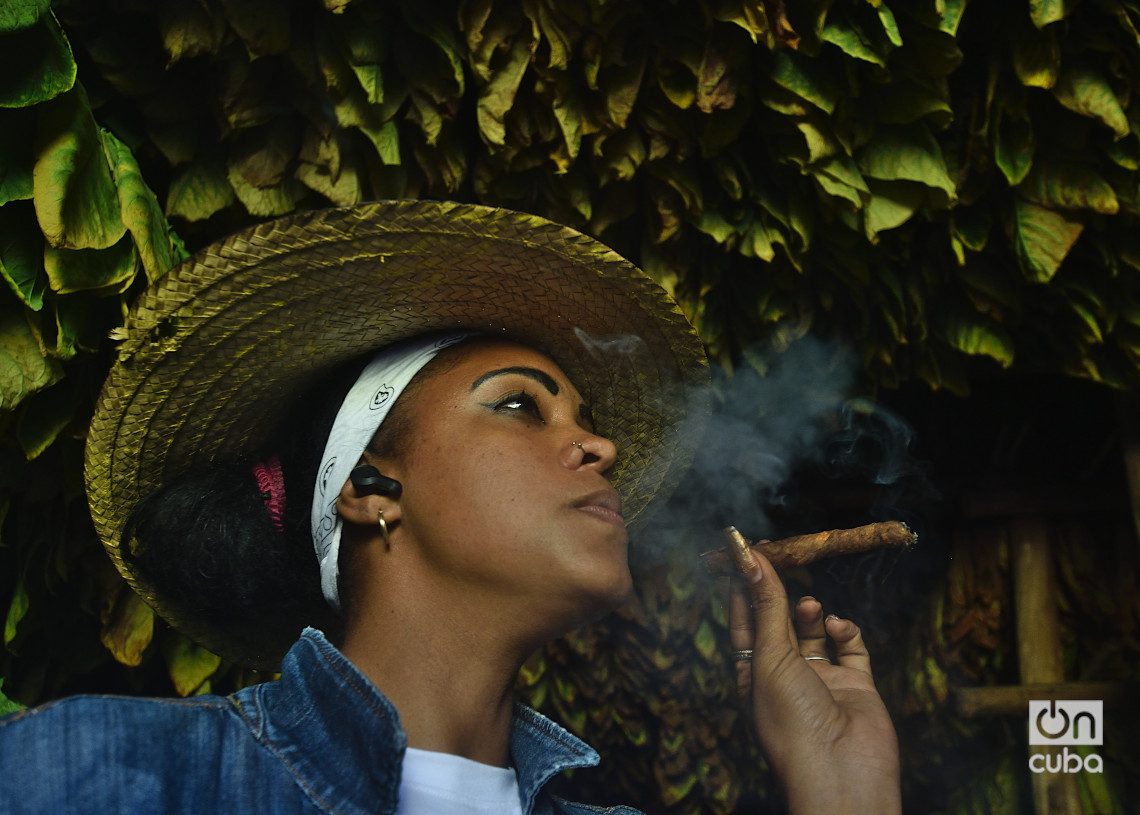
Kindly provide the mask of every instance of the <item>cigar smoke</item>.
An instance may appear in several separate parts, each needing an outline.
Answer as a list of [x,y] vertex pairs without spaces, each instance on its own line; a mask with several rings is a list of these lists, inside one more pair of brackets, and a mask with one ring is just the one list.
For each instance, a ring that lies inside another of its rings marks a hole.
[[[710,368],[712,413],[691,468],[673,495],[655,506],[647,527],[633,540],[632,556],[654,563],[680,550],[692,553],[722,546],[722,528],[735,525],[748,539],[756,540],[811,530],[775,530],[769,511],[786,504],[800,487],[793,476],[809,468],[823,477],[878,485],[878,504],[867,507],[869,520],[912,520],[898,515],[899,496],[891,487],[917,471],[909,450],[914,433],[904,420],[867,397],[853,397],[859,360],[846,347],[808,335],[780,348],[750,348],[731,372],[714,363]],[[644,342],[634,335],[593,336],[575,328],[580,341],[594,357],[620,358],[625,365],[653,364]]]
[[623,334],[600,336],[594,336],[578,327],[574,327],[574,333],[583,346],[596,358],[612,356],[618,356],[634,362],[640,356],[648,356],[649,352],[645,342],[640,336],[629,334]]
[[842,425],[843,409],[855,381],[855,359],[843,349],[807,336],[778,352],[772,349],[752,351],[732,373],[713,366],[713,412],[691,470],[671,498],[661,506],[636,545],[665,555],[675,546],[704,549],[720,545],[721,529],[732,524],[752,540],[775,535],[767,510],[785,503],[791,475],[806,463],[817,461],[825,452],[841,460],[856,439],[843,437],[833,445],[828,441]]

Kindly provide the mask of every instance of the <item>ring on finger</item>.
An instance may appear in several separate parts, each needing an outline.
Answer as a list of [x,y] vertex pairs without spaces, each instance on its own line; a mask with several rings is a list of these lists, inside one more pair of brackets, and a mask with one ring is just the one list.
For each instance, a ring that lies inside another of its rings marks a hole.
[[803,656],[802,658],[806,661],[816,660],[823,661],[830,663],[831,661],[829,657],[825,656],[817,656],[813,655],[811,656]]
[[734,650],[731,655],[732,661],[737,662],[752,661],[754,650],[752,649],[743,649],[739,650]]

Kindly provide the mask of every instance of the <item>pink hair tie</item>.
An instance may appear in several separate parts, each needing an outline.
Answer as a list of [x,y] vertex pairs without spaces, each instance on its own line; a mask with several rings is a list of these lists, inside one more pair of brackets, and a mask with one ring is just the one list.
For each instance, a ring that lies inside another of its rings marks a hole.
[[285,493],[283,477],[280,460],[276,454],[263,461],[256,462],[253,466],[252,470],[263,498],[266,509],[275,528],[279,532],[284,532]]

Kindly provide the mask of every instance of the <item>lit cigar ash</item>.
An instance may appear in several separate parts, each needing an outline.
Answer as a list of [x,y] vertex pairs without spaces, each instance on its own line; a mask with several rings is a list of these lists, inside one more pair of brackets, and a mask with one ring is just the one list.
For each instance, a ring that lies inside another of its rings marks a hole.
[[[785,569],[809,564],[819,559],[886,548],[910,547],[918,538],[904,522],[891,521],[870,524],[850,529],[837,529],[750,544],[751,549],[763,553],[776,569]],[[709,573],[716,577],[737,574],[736,560],[728,548],[705,552],[700,555]],[[737,545],[730,532],[726,530],[731,545]]]

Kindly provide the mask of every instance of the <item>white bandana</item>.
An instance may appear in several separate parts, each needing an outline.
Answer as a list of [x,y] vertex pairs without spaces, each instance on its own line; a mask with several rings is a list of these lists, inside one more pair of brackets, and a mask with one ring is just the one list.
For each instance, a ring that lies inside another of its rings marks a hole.
[[393,405],[412,379],[440,350],[470,337],[470,332],[456,335],[420,337],[382,349],[365,367],[343,401],[327,439],[313,495],[311,523],[314,546],[320,565],[322,592],[331,606],[339,611],[338,578],[338,557],[342,526],[335,509],[337,499],[343,486]]

